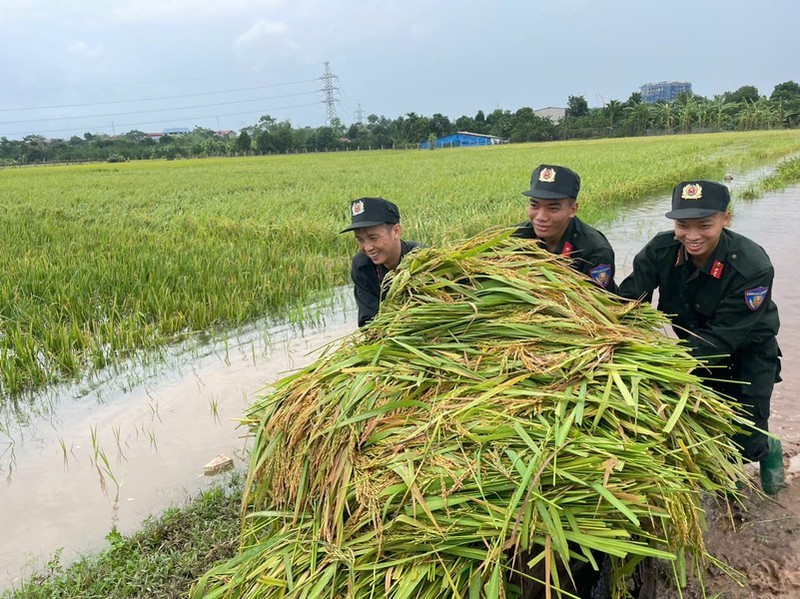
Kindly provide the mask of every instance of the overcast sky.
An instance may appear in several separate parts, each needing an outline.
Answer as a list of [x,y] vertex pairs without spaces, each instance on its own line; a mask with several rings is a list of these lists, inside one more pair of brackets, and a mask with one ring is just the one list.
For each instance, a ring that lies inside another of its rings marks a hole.
[[157,132],[169,127],[237,129],[254,123],[265,113],[298,126],[321,126],[326,118],[321,79],[326,60],[336,78],[337,114],[346,125],[357,120],[359,104],[365,117],[372,113],[393,118],[411,111],[428,116],[438,111],[452,118],[503,108],[566,106],[568,95],[584,95],[591,108],[613,99],[624,101],[644,83],[668,80],[691,81],[695,93],[710,96],[751,84],[767,97],[777,83],[800,80],[800,4],[795,0],[671,0],[532,0],[515,2],[463,0],[0,0],[0,136],[17,139],[31,133],[64,138],[85,133]]

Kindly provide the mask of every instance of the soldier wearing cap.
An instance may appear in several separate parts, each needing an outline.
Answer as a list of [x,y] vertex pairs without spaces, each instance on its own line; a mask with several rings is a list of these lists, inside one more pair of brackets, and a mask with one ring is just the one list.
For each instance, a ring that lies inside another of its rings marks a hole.
[[[517,225],[513,236],[536,241],[553,254],[559,254],[570,260],[572,268],[586,275],[599,286],[612,291],[616,290],[614,279],[614,252],[610,244],[601,232],[586,224],[577,217],[578,205],[577,199],[580,188],[580,176],[570,169],[562,166],[542,164],[533,171],[530,181],[530,189],[521,193],[530,198],[527,221]],[[573,562],[570,566],[575,593],[582,597],[610,597],[610,591],[606,588],[609,583],[610,561],[598,552],[595,559],[601,564],[599,572],[586,562]],[[519,580],[523,597],[537,596],[541,585],[531,581],[526,577],[539,578],[539,573],[522,565],[518,568],[524,573]],[[530,556],[522,556],[523,562]]]
[[785,483],[780,440],[766,436],[773,385],[780,380],[780,352],[776,337],[779,326],[777,307],[771,298],[774,270],[766,251],[749,239],[727,229],[731,218],[728,208],[730,197],[726,186],[714,182],[698,180],[679,183],[672,192],[672,210],[665,215],[674,221],[674,231],[660,232],[635,256],[632,273],[620,284],[619,293],[626,298],[652,300],[654,290],[659,289],[658,308],[671,316],[676,334],[687,341],[693,355],[706,361],[710,368],[702,370],[708,378],[707,384],[741,403],[755,427],[734,437],[746,461],[760,461],[762,489],[772,495]]
[[577,198],[580,188],[580,178],[578,174],[566,167],[542,164],[534,170],[531,177],[530,189],[521,193],[530,198],[527,222],[519,224],[513,236],[536,240],[551,253],[563,255],[571,260],[572,267],[588,276],[598,285],[611,291],[615,291],[614,276],[614,252],[609,242],[601,232],[583,222],[576,216],[578,208]]
[[384,294],[383,280],[388,272],[395,269],[406,254],[420,244],[414,242],[404,241],[400,238],[402,232],[399,209],[395,204],[382,198],[362,197],[351,202],[352,223],[340,232],[354,231],[359,250],[352,260],[351,275],[358,312],[358,326],[362,327],[375,317]]

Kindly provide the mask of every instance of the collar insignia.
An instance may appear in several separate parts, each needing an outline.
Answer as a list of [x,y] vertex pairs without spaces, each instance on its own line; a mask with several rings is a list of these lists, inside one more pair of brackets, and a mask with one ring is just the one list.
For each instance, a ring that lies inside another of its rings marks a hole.
[[724,268],[724,264],[719,261],[720,260],[715,260],[711,268],[710,273],[711,276],[716,279],[720,279],[722,276]]
[[563,246],[562,250],[561,255],[568,256],[572,253],[574,247],[570,242],[566,241]]
[[553,183],[555,180],[556,171],[552,168],[545,168],[540,171],[539,181],[547,183]]
[[685,200],[698,200],[702,199],[702,186],[698,184],[692,183],[684,186],[682,191],[681,198]]

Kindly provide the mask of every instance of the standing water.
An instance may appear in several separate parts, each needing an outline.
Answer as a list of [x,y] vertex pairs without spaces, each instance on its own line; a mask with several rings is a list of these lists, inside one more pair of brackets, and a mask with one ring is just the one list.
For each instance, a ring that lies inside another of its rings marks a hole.
[[[180,503],[215,481],[203,475],[203,465],[221,452],[234,457],[238,467],[243,467],[247,442],[236,420],[263,388],[291,370],[313,361],[317,349],[355,330],[355,311],[348,287],[338,292],[332,306],[322,311],[315,324],[300,328],[288,325],[266,328],[262,323],[226,342],[168,360],[159,374],[144,375],[135,365],[90,388],[85,384],[66,385],[34,401],[34,405],[49,405],[49,417],[31,417],[26,425],[0,423],[0,467],[6,481],[0,488],[0,588],[10,586],[44,565],[56,549],[63,548],[65,559],[100,549],[113,525],[124,534],[134,531],[148,515]],[[777,269],[773,296],[779,308],[782,323],[779,339],[783,352],[783,382],[775,388],[771,428],[783,438],[785,450],[800,443],[800,408],[792,401],[800,384],[797,377],[800,334],[800,284],[793,276],[793,263],[799,249],[794,227],[800,220],[800,185],[750,201],[734,200],[732,228],[764,246]],[[615,221],[601,227],[616,251],[618,282],[630,272],[633,257],[654,234],[672,227],[663,214],[670,208],[668,196],[646,199],[641,205],[627,210]],[[735,174],[733,191],[747,182]],[[763,171],[749,177],[763,177]]]

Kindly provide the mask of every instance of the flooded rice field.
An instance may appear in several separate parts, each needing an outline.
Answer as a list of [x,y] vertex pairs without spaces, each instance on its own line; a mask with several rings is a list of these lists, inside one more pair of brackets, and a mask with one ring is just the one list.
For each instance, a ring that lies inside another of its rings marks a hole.
[[[293,369],[311,362],[320,347],[355,330],[355,309],[349,287],[338,290],[311,325],[257,323],[224,342],[173,348],[157,368],[132,364],[101,374],[103,378],[51,388],[30,401],[37,413],[24,406],[17,413],[0,415],[0,531],[0,589],[41,568],[59,547],[66,559],[100,549],[113,525],[123,533],[132,532],[149,515],[182,502],[216,480],[203,474],[203,466],[219,454],[231,456],[238,467],[243,468],[247,441],[236,420],[263,388]],[[796,229],[800,216],[800,185],[750,201],[736,200],[731,228],[756,240],[767,250],[777,270],[773,296],[782,319],[779,341],[784,354],[782,383],[776,386],[770,427],[784,439],[784,449],[796,453],[800,444],[800,407],[795,400],[800,388],[800,282],[794,275],[794,263],[800,250]],[[600,226],[616,250],[618,282],[630,271],[633,256],[656,233],[672,226],[663,215],[670,207],[666,194],[625,211],[617,221]],[[760,171],[743,176],[734,173],[733,190],[762,175]]]

